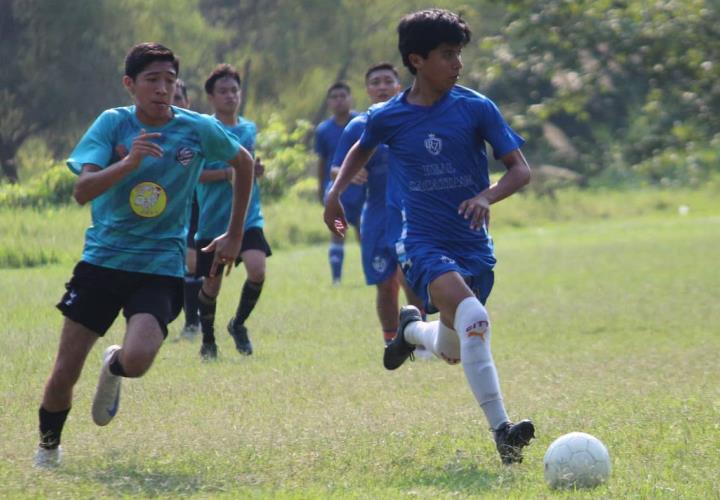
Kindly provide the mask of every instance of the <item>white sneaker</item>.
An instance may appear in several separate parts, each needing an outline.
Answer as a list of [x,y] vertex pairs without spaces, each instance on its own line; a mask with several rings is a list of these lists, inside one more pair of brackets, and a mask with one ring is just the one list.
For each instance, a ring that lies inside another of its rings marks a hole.
[[114,358],[116,352],[122,348],[117,345],[111,345],[105,351],[98,383],[92,406],[92,413],[93,421],[99,426],[107,425],[113,418],[116,414],[119,406],[120,393],[122,377],[114,375],[109,371],[109,365]]
[[53,449],[49,449],[38,446],[34,456],[33,463],[34,467],[42,469],[52,469],[57,467],[60,465],[62,458],[62,448],[59,446]]

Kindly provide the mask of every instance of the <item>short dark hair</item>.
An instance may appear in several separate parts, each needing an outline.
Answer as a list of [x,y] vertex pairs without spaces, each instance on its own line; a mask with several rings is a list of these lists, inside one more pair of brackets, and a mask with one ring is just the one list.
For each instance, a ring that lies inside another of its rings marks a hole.
[[188,99],[187,88],[185,83],[182,79],[178,78],[176,80],[176,88],[179,89],[182,95],[186,100]]
[[397,80],[399,80],[399,74],[396,68],[391,63],[387,62],[381,62],[373,65],[368,68],[365,74],[365,81],[367,82],[371,74],[377,71],[381,71],[386,70],[392,72]]
[[176,73],[179,74],[179,60],[170,49],[156,42],[146,42],[135,45],[128,53],[125,60],[125,75],[134,80],[148,65],[156,61],[166,61],[172,63]]
[[412,74],[416,74],[416,70],[409,60],[409,55],[415,53],[426,59],[430,52],[443,43],[464,46],[471,40],[471,31],[467,24],[456,14],[448,10],[433,8],[412,13],[403,17],[397,27],[398,35],[398,46],[404,64]]
[[240,87],[242,81],[238,72],[232,65],[225,63],[221,63],[216,66],[205,81],[204,88],[207,94],[213,94],[216,81],[225,77],[230,77],[234,79]]
[[326,95],[329,96],[332,91],[335,90],[340,89],[344,90],[349,94],[351,94],[351,89],[349,85],[345,82],[341,81],[340,81],[333,83],[328,89]]

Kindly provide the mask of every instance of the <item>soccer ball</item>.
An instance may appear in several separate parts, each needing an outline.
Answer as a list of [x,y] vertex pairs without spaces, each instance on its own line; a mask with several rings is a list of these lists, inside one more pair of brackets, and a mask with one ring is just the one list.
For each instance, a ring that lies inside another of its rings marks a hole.
[[544,476],[551,488],[592,488],[606,481],[610,475],[611,465],[608,450],[602,442],[590,434],[579,432],[574,432],[564,435],[555,440],[548,448],[544,456]]

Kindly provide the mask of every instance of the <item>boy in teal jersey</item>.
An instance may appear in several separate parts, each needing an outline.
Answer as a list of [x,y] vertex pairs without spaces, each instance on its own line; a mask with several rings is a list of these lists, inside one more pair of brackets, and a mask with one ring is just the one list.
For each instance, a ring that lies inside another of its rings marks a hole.
[[71,405],[73,388],[79,377],[89,351],[111,326],[121,309],[127,321],[123,346],[109,346],[105,352],[92,409],[93,420],[98,425],[107,425],[118,411],[121,377],[140,377],[149,369],[167,333],[167,324],[177,316],[182,306],[182,278],[184,274],[185,238],[193,191],[205,161],[224,160],[231,164],[235,170],[231,220],[226,232],[211,242],[207,250],[216,252],[210,275],[214,275],[219,265],[235,259],[242,245],[242,227],[252,184],[253,160],[249,153],[214,120],[209,117],[171,106],[179,65],[172,51],[157,43],[144,43],[133,47],[126,57],[123,83],[133,97],[134,106],[106,110],[88,130],[69,157],[68,166],[78,176],[73,195],[80,205],[92,201],[92,225],[87,231],[82,259],[76,266],[66,292],[57,306],[65,317],[54,367],[46,383],[39,414],[40,440],[34,463],[41,468],[59,465],[61,433]]
[[[527,419],[513,424],[507,415],[491,350],[491,326],[485,304],[493,286],[495,257],[487,223],[491,206],[514,193],[530,181],[530,169],[520,149],[524,140],[509,127],[496,105],[486,96],[456,84],[463,66],[461,52],[472,36],[469,27],[458,15],[442,9],[430,9],[406,15],[398,25],[398,45],[404,64],[415,77],[412,86],[388,101],[370,108],[363,135],[346,156],[335,184],[327,196],[324,220],[330,230],[340,237],[347,225],[339,195],[380,144],[386,145],[394,159],[395,180],[402,193],[405,216],[402,233],[396,247],[405,278],[430,312],[440,311],[440,321],[424,322],[417,308],[410,306],[401,308],[397,337],[384,349],[383,363],[386,369],[395,370],[411,357],[417,345],[422,345],[449,364],[462,363],[467,381],[494,434],[496,447],[504,464],[522,462],[522,450],[534,436],[534,424]],[[486,143],[492,146],[494,157],[502,162],[507,171],[496,183],[490,184]]]
[[[228,324],[228,331],[232,337],[239,352],[246,355],[252,354],[252,346],[244,323],[254,308],[260,296],[265,278],[266,258],[271,255],[271,249],[264,236],[264,219],[261,211],[259,185],[255,181],[244,225],[243,244],[235,265],[243,261],[247,274],[235,315]],[[230,64],[219,64],[205,81],[205,89],[216,119],[226,131],[236,137],[242,145],[253,154],[255,146],[256,128],[254,123],[238,116],[241,99],[241,80],[237,71]],[[201,175],[198,190],[198,199],[200,210],[196,240],[201,247],[221,233],[228,220],[232,190],[228,181],[232,178],[232,169],[224,162],[212,162]],[[222,272],[214,276],[210,273],[213,253],[200,252],[198,256],[196,271],[198,277],[203,276],[204,280],[198,296],[199,300],[200,320],[203,339],[200,352],[202,359],[215,359],[217,355],[214,327],[217,300],[222,282]],[[262,175],[263,167],[258,159],[255,164],[256,176]]]

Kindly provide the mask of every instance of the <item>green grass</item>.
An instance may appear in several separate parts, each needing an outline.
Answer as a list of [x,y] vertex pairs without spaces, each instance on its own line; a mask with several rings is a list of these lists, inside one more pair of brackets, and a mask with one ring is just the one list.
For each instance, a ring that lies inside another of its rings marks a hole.
[[[80,380],[64,436],[65,464],[56,472],[37,472],[29,466],[37,439],[37,406],[55,352],[62,316],[53,308],[71,271],[70,262],[29,269],[1,269],[0,351],[0,482],[5,497],[163,496],[321,498],[476,497],[709,498],[720,492],[720,373],[717,360],[720,353],[720,265],[720,214],[690,201],[690,216],[678,216],[676,208],[655,209],[624,219],[593,220],[587,215],[574,222],[546,223],[516,228],[501,219],[519,208],[508,203],[508,212],[498,211],[493,222],[499,263],[489,308],[493,322],[493,349],[508,409],[513,418],[533,417],[539,430],[523,464],[508,469],[500,465],[484,420],[459,368],[436,361],[415,361],[393,373],[382,370],[380,332],[374,312],[374,291],[363,284],[356,245],[348,245],[344,286],[331,288],[324,245],[279,249],[270,260],[266,290],[248,325],[257,351],[248,359],[235,354],[229,335],[219,335],[220,358],[217,363],[200,363],[197,342],[166,343],[147,377],[125,382],[120,414],[106,429],[94,426],[88,412],[103,348],[122,339],[121,320],[97,345]],[[614,464],[610,483],[588,493],[555,493],[543,484],[542,458],[546,448],[557,436],[576,429],[594,434],[607,444]],[[43,215],[28,225],[26,239],[57,238],[42,247],[61,255],[81,246],[83,213],[67,208],[52,225]],[[234,309],[243,278],[240,271],[228,279],[219,302],[218,323],[221,328]],[[172,338],[179,332],[181,320],[170,326]],[[612,193],[608,206],[624,198]],[[602,202],[597,199],[583,200],[589,206]]]

